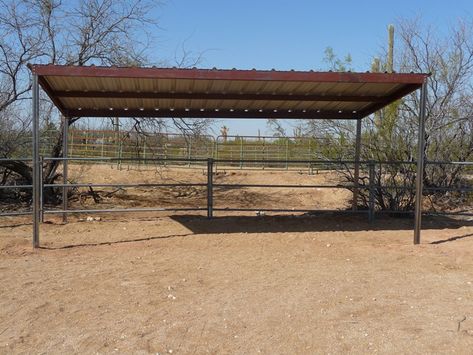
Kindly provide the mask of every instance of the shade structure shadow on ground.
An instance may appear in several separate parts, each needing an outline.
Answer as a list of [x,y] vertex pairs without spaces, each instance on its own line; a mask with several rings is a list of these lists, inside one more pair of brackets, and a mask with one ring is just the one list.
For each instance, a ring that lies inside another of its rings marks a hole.
[[[380,216],[371,224],[363,216],[332,213],[297,215],[273,215],[259,216],[249,215],[217,216],[209,219],[204,215],[173,215],[157,218],[153,217],[107,220],[92,224],[86,222],[72,223],[65,225],[52,223],[49,229],[49,236],[45,236],[41,244],[42,249],[65,249],[79,247],[92,247],[137,242],[137,243],[163,239],[185,238],[224,234],[232,235],[241,234],[253,234],[290,233],[355,232],[400,231],[407,237],[411,236],[414,222],[412,218],[384,217]],[[438,216],[436,217],[423,217],[424,243],[437,244],[459,241],[471,237],[471,230],[461,230],[462,227],[473,226],[473,221],[461,220]],[[79,233],[82,237],[67,237],[71,234]],[[54,238],[58,234],[65,234],[66,238]],[[448,234],[443,233],[439,234],[434,231],[447,230]],[[122,231],[126,229],[134,232]],[[165,226],[163,231],[160,226]]]
[[[354,232],[361,231],[404,230],[413,230],[415,221],[411,218],[381,217],[370,223],[363,216],[349,216],[341,214],[332,213],[326,214],[321,213],[316,215],[295,215],[249,216],[220,216],[209,219],[205,216],[195,215],[191,216],[176,215],[170,217],[196,234],[229,233],[273,233],[296,232],[319,232],[342,231]],[[434,229],[441,229],[445,228],[454,229],[473,225],[473,221],[459,220],[441,216],[442,217],[423,217],[423,228]]]
[[190,236],[194,234],[191,233],[189,234],[175,234],[163,236],[147,237],[119,240],[112,241],[92,242],[83,243],[75,244],[70,244],[58,246],[39,246],[39,249],[50,250],[67,249],[85,247],[104,246],[108,245],[121,244],[141,242],[157,240],[162,239],[167,239]]
[[433,241],[429,244],[441,244],[455,241],[464,239],[469,238],[473,239],[473,233],[469,233],[461,235],[450,237],[450,238]]

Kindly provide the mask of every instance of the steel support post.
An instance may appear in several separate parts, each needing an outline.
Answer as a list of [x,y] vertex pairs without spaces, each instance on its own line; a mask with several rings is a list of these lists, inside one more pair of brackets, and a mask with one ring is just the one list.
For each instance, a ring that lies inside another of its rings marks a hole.
[[215,172],[217,172],[218,168],[219,151],[219,145],[218,141],[219,137],[218,135],[215,142],[215,158],[217,161],[215,164]]
[[421,90],[419,119],[418,138],[417,170],[416,175],[416,187],[415,210],[414,242],[414,244],[420,244],[421,230],[422,208],[423,186],[424,160],[425,158],[425,121],[426,111],[427,89],[427,79],[422,86]]
[[39,243],[40,233],[39,229],[40,225],[41,211],[40,201],[41,197],[41,183],[40,181],[41,175],[40,171],[41,167],[40,157],[39,116],[39,86],[37,74],[32,74],[32,125],[33,165],[33,194],[32,198],[33,210],[33,248],[39,247]]
[[44,223],[44,188],[43,183],[44,179],[43,174],[43,162],[44,164],[43,158],[44,157],[40,156],[40,167],[39,172],[40,176],[39,180],[40,182],[40,223]]
[[372,160],[369,163],[369,221],[371,224],[374,220],[375,210],[375,164]]
[[[63,161],[63,184],[68,184],[68,159],[67,161],[68,156],[69,134],[69,117],[63,117],[63,146],[62,151],[64,160]],[[63,208],[64,212],[68,210],[68,189],[65,185],[62,189]],[[62,216],[63,223],[67,223],[68,217],[67,211]]]
[[213,217],[213,164],[214,162],[212,158],[207,159],[207,215],[209,219]]
[[356,123],[356,127],[355,150],[355,155],[354,178],[354,185],[352,205],[352,210],[357,210],[358,206],[359,184],[360,165],[361,143],[362,120],[358,119]]

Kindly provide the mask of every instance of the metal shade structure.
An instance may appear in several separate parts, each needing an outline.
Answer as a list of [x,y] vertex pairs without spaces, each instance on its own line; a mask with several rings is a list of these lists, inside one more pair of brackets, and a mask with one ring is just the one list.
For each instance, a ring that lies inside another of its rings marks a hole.
[[123,117],[166,117],[237,118],[360,119],[421,87],[425,74],[399,74],[377,73],[278,71],[156,68],[90,67],[45,65],[31,65],[31,72],[39,76],[39,83],[64,116]]
[[[34,176],[33,189],[34,231],[33,246],[39,246],[39,163],[39,86],[43,89],[65,118],[78,117],[220,118],[289,119],[346,119],[357,120],[357,130],[355,160],[355,181],[359,173],[361,126],[361,119],[422,87],[422,108],[420,114],[419,148],[423,145],[426,85],[428,74],[404,73],[375,73],[255,70],[239,70],[122,67],[39,65],[29,65],[33,78],[33,144]],[[422,182],[418,173],[417,191],[415,243],[420,241],[420,196],[422,192]],[[419,149],[418,168],[423,168],[423,149]],[[358,192],[355,187],[354,202]]]

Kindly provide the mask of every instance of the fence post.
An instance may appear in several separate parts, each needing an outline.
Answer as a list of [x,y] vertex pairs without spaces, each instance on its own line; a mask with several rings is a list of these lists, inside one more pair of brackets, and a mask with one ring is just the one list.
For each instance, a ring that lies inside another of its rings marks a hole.
[[[309,154],[308,160],[312,160],[312,151],[311,142],[309,139],[309,141],[308,148],[309,152],[308,156]],[[311,175],[312,175],[311,172],[311,164],[309,161],[308,166],[308,174]]]
[[262,168],[264,171],[265,167],[265,160],[266,156],[265,137],[263,137],[263,142],[262,155],[262,159],[263,163]]
[[146,135],[143,142],[143,164],[145,168],[147,167],[146,154]]
[[121,139],[120,138],[119,145],[119,154],[118,169],[121,170],[122,170],[122,162],[123,148]]
[[101,149],[101,157],[104,158],[104,152],[105,136],[105,132],[102,132],[102,136]]
[[213,217],[213,164],[214,162],[212,158],[207,159],[207,216],[209,219]]
[[369,161],[369,221],[371,224],[374,220],[375,214],[375,164],[373,161]]
[[244,168],[243,167],[243,141],[244,140],[240,139],[240,169]]
[[168,166],[167,165],[168,153],[167,147],[167,143],[168,142],[164,143],[164,167]]
[[69,151],[70,156],[73,156],[74,140],[74,129],[71,130],[70,149],[70,153]]
[[86,131],[85,146],[85,156],[88,156],[89,151],[88,146],[89,148],[89,127]]
[[[69,144],[69,117],[63,117],[63,148],[62,155],[63,159],[62,163],[63,167],[63,184],[68,184],[68,169],[69,163],[68,158],[69,154],[68,150]],[[62,189],[63,209],[65,211],[67,211],[68,207],[68,189],[65,185]],[[63,212],[62,217],[63,223],[67,223],[68,219],[68,215],[67,212]]]
[[285,152],[286,159],[286,163],[285,167],[287,171],[288,169],[289,163],[288,165],[289,157],[289,138],[286,138],[286,152]]
[[44,198],[43,169],[43,156],[40,156],[39,161],[39,167],[40,187],[40,223],[44,223]]
[[192,137],[189,141],[188,148],[188,167],[192,166],[191,165],[192,148]]
[[[218,162],[219,156],[219,145],[218,141],[220,136],[217,136],[216,140],[215,141],[215,158]],[[215,171],[216,173],[218,169],[218,165],[216,162],[215,167]]]

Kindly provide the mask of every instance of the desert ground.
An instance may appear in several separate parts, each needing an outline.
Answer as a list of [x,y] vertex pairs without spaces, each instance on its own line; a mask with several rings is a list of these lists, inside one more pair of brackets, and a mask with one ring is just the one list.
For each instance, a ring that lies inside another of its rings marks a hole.
[[[471,354],[473,347],[473,220],[424,217],[422,245],[412,246],[413,222],[410,218],[379,217],[370,225],[365,215],[344,215],[336,213],[305,214],[301,213],[256,215],[252,213],[219,211],[211,221],[201,212],[99,213],[92,222],[87,214],[72,215],[65,225],[60,216],[47,214],[41,229],[41,249],[33,250],[31,246],[31,220],[27,217],[4,217],[0,219],[0,353],[122,353],[153,354],[356,353],[448,353]],[[341,209],[349,206],[350,192],[339,189],[254,189],[216,190],[215,202],[218,207],[290,208]],[[71,201],[71,208],[205,206],[205,188],[165,189],[139,188],[123,190],[102,189],[98,204],[87,194]],[[71,176],[77,182],[112,183],[174,181],[204,182],[206,178],[200,169],[118,170],[105,165],[94,167],[73,166]],[[217,182],[329,184],[333,177],[324,173],[309,175],[303,171],[238,171],[222,169],[216,177]]]

